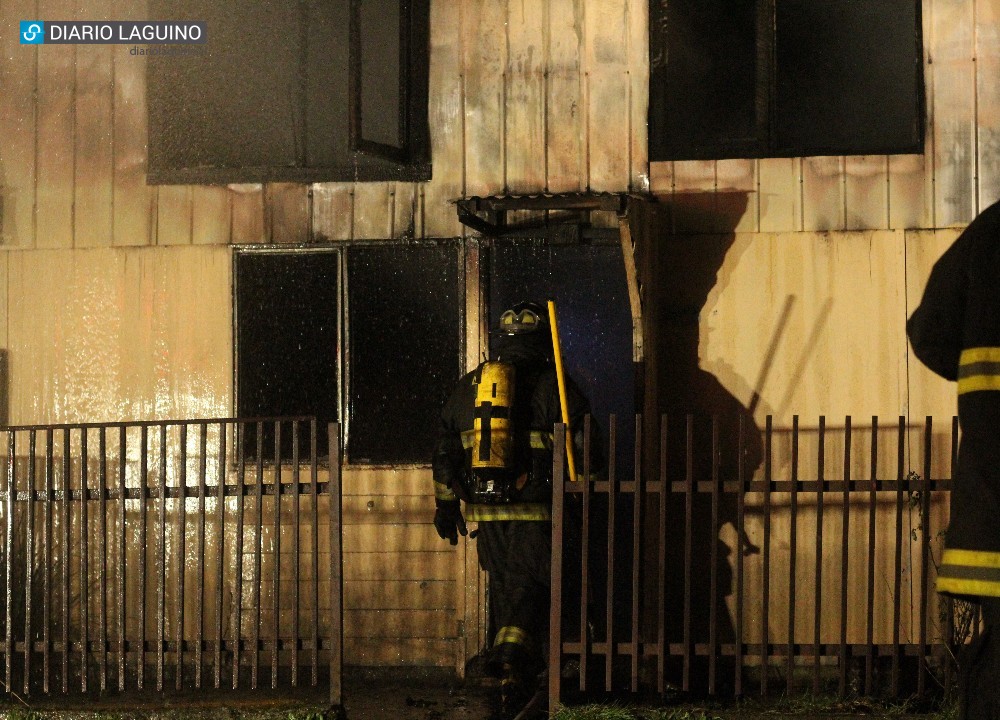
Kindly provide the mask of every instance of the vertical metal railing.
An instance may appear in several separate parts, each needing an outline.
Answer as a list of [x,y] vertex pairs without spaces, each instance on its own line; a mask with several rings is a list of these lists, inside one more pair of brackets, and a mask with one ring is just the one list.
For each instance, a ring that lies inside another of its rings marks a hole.
[[[613,415],[607,427],[608,467],[602,473],[590,468],[591,424],[585,424],[584,482],[569,483],[562,472],[565,450],[557,425],[554,458],[552,605],[550,621],[550,702],[557,705],[561,692],[560,665],[566,657],[578,659],[580,691],[697,690],[712,695],[744,695],[755,686],[761,695],[804,691],[886,696],[921,695],[951,687],[954,646],[970,639],[956,636],[951,603],[938,603],[932,584],[947,516],[946,506],[959,438],[957,421],[937,436],[933,421],[880,423],[877,416],[864,428],[847,416],[835,428],[822,416],[808,428],[794,415],[788,427],[776,428],[771,416],[759,431],[748,418],[635,418],[634,476],[626,480],[616,465],[617,423]],[[607,527],[608,547],[595,545],[597,523]],[[729,559],[722,556],[719,542],[728,524]],[[564,622],[565,607],[573,608],[571,624]],[[579,553],[565,552],[576,541],[582,545]],[[603,576],[602,587],[595,587],[593,577]],[[566,596],[567,586],[580,596]]]
[[[320,429],[312,418],[272,418],[63,425],[0,428],[7,441],[0,478],[3,602],[0,666],[6,690],[33,693],[101,691],[172,687],[176,690],[299,686],[330,681],[330,702],[340,704],[342,659],[342,572],[339,426]],[[320,438],[328,444],[328,454],[321,456]]]

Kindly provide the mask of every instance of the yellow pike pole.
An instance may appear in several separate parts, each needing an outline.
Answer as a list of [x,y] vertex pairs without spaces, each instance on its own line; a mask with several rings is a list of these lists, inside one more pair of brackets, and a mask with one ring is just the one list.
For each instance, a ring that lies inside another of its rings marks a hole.
[[570,480],[576,483],[578,479],[576,472],[569,415],[565,379],[557,323],[555,304],[553,300],[548,300],[547,303],[553,347],[555,368],[556,370],[562,420],[566,429],[566,448]]

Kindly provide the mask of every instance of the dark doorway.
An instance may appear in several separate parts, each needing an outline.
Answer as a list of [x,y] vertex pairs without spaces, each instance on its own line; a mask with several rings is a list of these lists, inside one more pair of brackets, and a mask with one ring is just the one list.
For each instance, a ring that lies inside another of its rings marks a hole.
[[496,240],[491,248],[489,293],[490,327],[495,328],[504,309],[522,300],[531,300],[542,303],[549,299],[555,300],[565,368],[590,400],[593,415],[606,437],[610,414],[617,416],[616,471],[620,477],[628,477],[633,465],[635,398],[635,378],[632,357],[632,324],[625,271],[621,248],[617,241],[593,242],[583,244],[559,245],[540,240],[512,240]]

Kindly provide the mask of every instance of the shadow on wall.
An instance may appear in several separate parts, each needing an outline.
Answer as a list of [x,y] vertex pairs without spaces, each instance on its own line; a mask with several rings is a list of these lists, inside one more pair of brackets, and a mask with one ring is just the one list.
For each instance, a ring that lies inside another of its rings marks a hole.
[[[689,468],[695,482],[713,479],[713,416],[718,422],[718,471],[720,480],[736,480],[740,474],[739,437],[741,422],[745,435],[743,477],[750,478],[763,461],[762,442],[750,408],[745,407],[713,374],[700,367],[700,314],[719,279],[719,271],[735,243],[735,228],[748,206],[748,193],[677,194],[645,207],[639,251],[644,295],[644,334],[646,349],[646,389],[644,403],[645,417],[667,418],[667,480],[685,481]],[[714,545],[716,552],[716,642],[725,643],[734,641],[734,627],[724,599],[733,592],[732,549],[713,533],[711,494],[695,493],[688,537],[683,495],[668,496],[666,575],[658,580],[656,572],[647,572],[646,607],[654,607],[662,587],[666,593],[668,642],[683,642],[685,607],[690,616],[691,643],[710,641],[711,559]],[[718,527],[737,523],[737,499],[734,493],[720,495]],[[705,684],[707,664],[695,663],[691,679],[695,689]],[[656,445],[647,445],[645,455],[653,465],[646,471],[659,473]],[[646,520],[646,533],[658,533],[657,510],[651,507]],[[668,681],[679,684],[680,664],[668,669]],[[751,554],[758,550],[744,538],[736,550]],[[711,234],[686,232],[687,228],[713,228]],[[659,443],[659,434],[645,433],[649,443]],[[720,678],[732,678],[732,673],[720,666]],[[646,558],[647,570],[655,568],[656,558]],[[688,426],[691,433],[691,459],[688,463]],[[690,597],[685,599],[685,575],[690,584]],[[685,547],[691,547],[690,561],[685,556]]]

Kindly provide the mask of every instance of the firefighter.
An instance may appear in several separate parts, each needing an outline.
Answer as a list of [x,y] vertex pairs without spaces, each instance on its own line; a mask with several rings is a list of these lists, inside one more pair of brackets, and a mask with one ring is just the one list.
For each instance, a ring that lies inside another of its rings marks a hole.
[[[434,524],[440,537],[455,545],[459,534],[466,535],[466,520],[477,522],[478,562],[489,578],[491,625],[497,629],[484,663],[501,679],[501,717],[514,717],[529,700],[538,699],[549,613],[551,534],[552,433],[554,424],[562,421],[550,326],[545,308],[526,301],[503,312],[493,344],[494,357],[460,379],[443,409],[439,434],[433,457],[433,476],[436,504]],[[588,401],[567,377],[567,402],[576,448],[583,448],[584,417],[589,413]],[[459,501],[466,503],[464,516]]]
[[1000,717],[1000,693],[995,686],[1000,675],[1000,474],[1000,202],[988,207],[971,223],[933,267],[922,300],[907,323],[907,332],[916,356],[934,372],[957,383],[958,415],[962,433],[950,504],[950,520],[937,581],[937,591],[980,604],[985,630],[960,656],[960,718],[971,720]]

